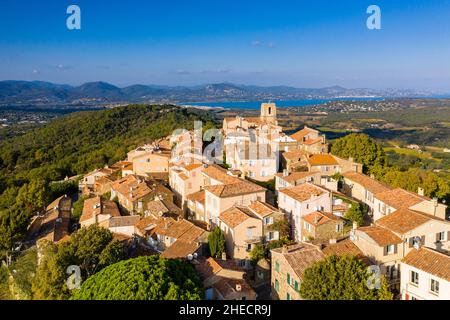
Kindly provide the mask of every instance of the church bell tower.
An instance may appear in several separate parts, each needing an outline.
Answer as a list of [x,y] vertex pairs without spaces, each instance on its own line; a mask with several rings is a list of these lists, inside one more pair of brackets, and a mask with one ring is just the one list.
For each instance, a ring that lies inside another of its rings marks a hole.
[[276,113],[276,107],[275,103],[262,103],[261,106],[260,117],[262,121],[276,125],[277,124]]

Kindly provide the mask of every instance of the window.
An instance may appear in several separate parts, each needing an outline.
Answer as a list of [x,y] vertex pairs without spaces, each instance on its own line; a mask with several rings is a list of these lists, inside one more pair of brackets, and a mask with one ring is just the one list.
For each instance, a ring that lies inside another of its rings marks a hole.
[[412,284],[417,285],[419,284],[419,274],[417,272],[413,271],[411,271],[410,276],[410,281]]
[[286,298],[287,300],[291,300],[290,294],[288,293],[287,292]]
[[436,238],[437,242],[442,242],[446,241],[445,232],[440,232],[436,234],[438,235],[437,236]]
[[310,232],[311,230],[311,225],[309,223],[305,222],[304,221],[304,226],[306,230]]
[[297,291],[298,293],[299,289],[299,285],[298,281],[295,280],[294,283],[294,287],[295,291]]
[[279,262],[277,260],[275,263],[275,268],[276,272],[279,272],[280,268]]
[[267,177],[267,172],[266,171],[262,171],[261,175],[263,176],[261,177]]
[[247,240],[248,240],[253,238],[253,228],[247,228],[246,230],[246,234]]
[[277,278],[275,281],[275,289],[278,293],[279,291],[279,282]]
[[287,278],[286,279],[288,284],[290,284],[291,278],[289,273],[287,273]]
[[341,232],[342,228],[342,225],[341,224],[337,224],[336,227],[336,232]]
[[431,279],[430,284],[430,291],[435,294],[439,294],[439,282],[433,279]]
[[267,217],[263,219],[265,220],[264,221],[265,225],[268,225],[273,224],[273,217]]
[[247,250],[246,248],[247,252],[250,252],[252,249],[252,244],[247,244]]
[[395,245],[387,245],[386,248],[386,253],[389,254],[394,254],[395,252]]

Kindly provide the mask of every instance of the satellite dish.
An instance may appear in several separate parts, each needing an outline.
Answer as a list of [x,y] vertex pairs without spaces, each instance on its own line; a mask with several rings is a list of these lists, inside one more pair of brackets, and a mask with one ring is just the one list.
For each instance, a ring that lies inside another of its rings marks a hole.
[[193,255],[192,254],[188,254],[187,257],[187,258],[190,262],[193,258]]
[[198,254],[196,253],[195,254],[194,252],[193,257],[195,260],[198,256]]

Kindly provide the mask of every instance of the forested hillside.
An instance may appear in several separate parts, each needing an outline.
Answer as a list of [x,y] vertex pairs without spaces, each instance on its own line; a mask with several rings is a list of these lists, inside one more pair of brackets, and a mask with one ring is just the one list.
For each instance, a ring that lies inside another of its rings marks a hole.
[[14,137],[0,142],[0,253],[10,249],[14,241],[20,240],[31,216],[51,200],[52,191],[49,187],[49,182],[85,172],[124,159],[128,151],[136,146],[170,134],[176,128],[192,129],[194,120],[200,120],[210,124],[214,121],[211,115],[204,111],[168,106],[133,105],[106,110],[79,112],[59,118],[42,127],[20,136]]

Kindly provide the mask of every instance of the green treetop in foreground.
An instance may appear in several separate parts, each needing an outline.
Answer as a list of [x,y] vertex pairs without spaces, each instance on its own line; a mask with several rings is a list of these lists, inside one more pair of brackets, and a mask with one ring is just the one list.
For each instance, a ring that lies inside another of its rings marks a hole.
[[180,260],[171,260],[160,258],[157,256],[144,256],[119,262],[109,266],[86,280],[78,290],[74,294],[73,299],[78,300],[97,300],[101,299],[110,300],[201,300],[204,296],[204,291],[199,277],[193,266]]
[[301,296],[305,299],[312,300],[392,300],[393,296],[389,290],[386,280],[382,276],[379,289],[370,289],[367,284],[370,276],[374,277],[368,272],[367,267],[357,258],[353,256],[347,256],[339,257],[334,255],[328,257],[324,260],[318,262],[305,270],[302,281],[300,291]]

